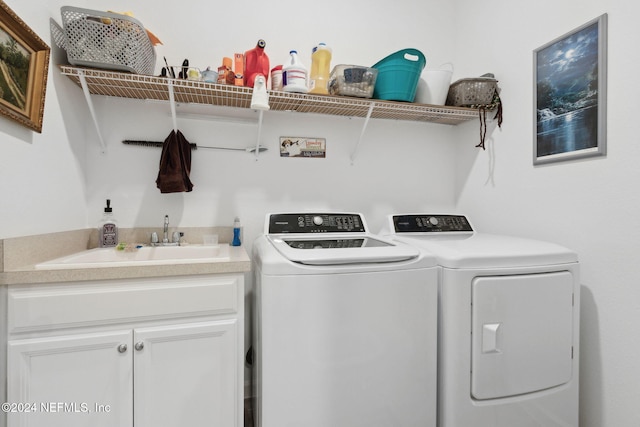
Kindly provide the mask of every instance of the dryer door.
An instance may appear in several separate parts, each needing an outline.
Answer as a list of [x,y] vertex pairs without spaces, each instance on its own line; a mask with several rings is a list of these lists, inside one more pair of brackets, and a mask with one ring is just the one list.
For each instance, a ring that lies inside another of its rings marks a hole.
[[528,393],[553,387],[566,383],[571,379],[572,368],[573,302],[573,278],[571,273],[565,272],[508,276],[476,277],[472,285],[472,358],[471,393],[475,399],[491,399]]

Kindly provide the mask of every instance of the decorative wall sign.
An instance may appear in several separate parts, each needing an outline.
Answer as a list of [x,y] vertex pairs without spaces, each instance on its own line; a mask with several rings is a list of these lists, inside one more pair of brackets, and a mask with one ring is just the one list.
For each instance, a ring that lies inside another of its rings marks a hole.
[[280,137],[280,157],[294,157],[317,158],[326,158],[326,142],[325,138],[294,137],[290,137]]
[[606,48],[607,44],[607,14],[603,15],[535,50],[533,56],[534,92],[534,131],[533,164],[539,164],[606,154],[606,92],[607,70]]
[[4,2],[0,0],[0,113],[38,132],[42,132],[42,125],[46,87],[50,54],[50,49]]

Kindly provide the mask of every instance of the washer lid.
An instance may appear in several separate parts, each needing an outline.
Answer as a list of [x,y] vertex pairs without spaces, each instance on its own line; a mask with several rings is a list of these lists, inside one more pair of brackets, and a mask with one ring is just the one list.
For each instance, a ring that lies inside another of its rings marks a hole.
[[409,260],[416,258],[420,255],[420,250],[411,246],[367,234],[324,234],[320,236],[307,236],[282,234],[266,236],[272,245],[288,260],[307,265],[334,265],[395,262]]
[[410,260],[420,257],[420,250],[405,244],[369,234],[363,215],[355,213],[307,213],[283,213],[267,214],[265,222],[265,234],[270,242],[287,260],[308,265],[334,265],[395,262]]

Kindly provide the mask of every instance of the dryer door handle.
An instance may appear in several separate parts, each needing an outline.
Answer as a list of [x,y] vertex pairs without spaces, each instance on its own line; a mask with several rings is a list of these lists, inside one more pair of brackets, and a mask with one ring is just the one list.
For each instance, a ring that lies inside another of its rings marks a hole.
[[482,330],[482,353],[499,353],[500,351],[498,347],[498,337],[499,329],[502,323],[494,323],[490,324],[484,324]]

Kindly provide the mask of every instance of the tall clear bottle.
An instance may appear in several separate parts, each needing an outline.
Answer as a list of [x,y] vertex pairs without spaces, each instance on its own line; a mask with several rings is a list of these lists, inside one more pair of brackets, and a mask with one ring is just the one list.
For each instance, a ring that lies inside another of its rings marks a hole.
[[290,51],[290,63],[284,66],[283,67],[283,90],[289,92],[308,93],[307,78],[307,68],[302,64],[298,58],[296,49],[295,50]]
[[103,217],[100,223],[98,231],[98,243],[99,247],[115,247],[118,243],[118,228],[110,205],[111,203],[110,199],[106,199],[106,206],[104,209]]
[[328,84],[330,73],[330,64],[332,56],[332,50],[324,43],[320,43],[313,48],[311,57],[312,59],[311,71],[309,81],[309,93],[320,94],[328,94]]

